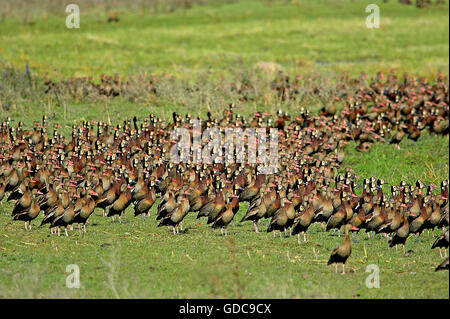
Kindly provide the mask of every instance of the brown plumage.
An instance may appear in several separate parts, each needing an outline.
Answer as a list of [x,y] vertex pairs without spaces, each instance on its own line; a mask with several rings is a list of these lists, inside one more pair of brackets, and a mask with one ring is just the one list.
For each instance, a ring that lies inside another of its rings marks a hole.
[[[25,210],[20,213],[16,214],[13,219],[14,220],[20,220],[25,222],[25,229],[27,230],[31,230],[31,221],[33,220],[39,215],[40,211],[41,211],[36,199],[33,199],[33,202],[31,206]],[[29,228],[28,229],[27,224],[29,224]]]
[[443,234],[436,239],[431,248],[432,249],[439,248],[440,255],[441,259],[443,257],[442,255],[441,248],[444,248],[445,254],[445,258],[447,254],[447,249],[449,246],[449,230],[447,229],[444,234]]
[[[280,209],[275,213],[270,222],[267,232],[271,232],[274,230],[279,230],[280,236],[283,230],[286,234],[286,230],[293,221],[295,217],[295,211],[291,201],[284,197],[282,200]],[[275,232],[274,235],[275,237]]]
[[79,231],[81,231],[80,226],[80,224],[83,224],[84,232],[86,232],[86,223],[88,219],[94,211],[95,209],[95,201],[92,197],[92,196],[96,196],[97,194],[94,190],[90,190],[87,195],[83,198],[80,209],[79,210],[75,210],[75,214],[73,219],[73,223],[78,223],[79,229]]
[[215,220],[212,226],[212,228],[218,228],[220,227],[222,235],[227,235],[227,228],[233,219],[235,215],[239,209],[239,200],[237,195],[233,193],[232,198],[232,200],[227,204],[225,209]]
[[298,243],[300,243],[300,233],[303,233],[304,241],[305,243],[306,241],[306,232],[311,224],[312,221],[315,214],[315,211],[312,202],[310,202],[306,209],[303,209],[303,206],[300,206],[300,212],[295,218],[293,224],[292,231],[292,235],[298,235]]
[[186,215],[189,211],[189,203],[188,198],[182,195],[180,195],[177,199],[176,207],[173,211],[163,218],[159,224],[158,223],[158,227],[166,225],[167,226],[172,226],[173,228],[173,234],[178,233],[178,226],[182,221]]
[[131,203],[132,197],[131,191],[132,187],[126,184],[122,184],[121,191],[121,192],[118,198],[113,203],[108,212],[107,217],[113,216],[113,223],[114,221],[114,217],[115,215],[119,215],[119,221],[121,224],[121,218],[123,213],[128,207]]
[[435,271],[448,270],[449,270],[449,257],[447,257],[442,263],[435,268]]
[[60,231],[59,227],[62,226],[65,228],[65,235],[68,236],[67,230],[67,226],[71,225],[73,223],[73,219],[75,214],[74,210],[74,206],[71,202],[65,210],[64,210],[63,214],[55,218],[52,222],[50,227],[58,227],[58,236],[60,236]]

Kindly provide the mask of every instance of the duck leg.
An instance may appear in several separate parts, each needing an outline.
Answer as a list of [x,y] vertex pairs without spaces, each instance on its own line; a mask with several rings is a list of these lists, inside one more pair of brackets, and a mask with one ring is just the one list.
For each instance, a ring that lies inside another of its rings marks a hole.
[[337,273],[337,263],[335,263],[335,273]]
[[443,258],[442,255],[441,248],[439,248],[440,257]]
[[31,232],[31,221],[29,221],[29,229]]
[[60,236],[60,227],[58,225],[57,229],[58,227],[58,236]]
[[300,233],[298,233],[298,244],[300,244]]
[[24,225],[26,232],[28,230],[27,223],[27,221],[25,221]]
[[255,233],[258,233],[259,232],[258,229],[257,225],[257,221],[252,222],[254,223],[254,229]]
[[85,234],[86,232],[86,224],[83,225],[84,229]]
[[118,218],[119,219],[119,223],[121,223],[122,217],[121,213]]
[[223,227],[220,228],[220,229],[222,236],[224,235],[223,232]]
[[304,242],[306,242],[306,232],[303,232]]
[[343,263],[342,266],[342,273],[344,276],[345,272],[345,263]]
[[182,222],[180,222],[180,230],[183,231]]
[[403,256],[405,256],[405,245],[403,243]]
[[65,234],[68,238],[67,226],[65,228]]

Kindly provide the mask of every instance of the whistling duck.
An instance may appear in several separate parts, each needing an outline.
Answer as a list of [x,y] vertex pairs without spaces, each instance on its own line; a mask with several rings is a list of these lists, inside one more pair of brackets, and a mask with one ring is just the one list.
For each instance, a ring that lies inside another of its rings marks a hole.
[[197,218],[204,217],[208,217],[208,224],[212,223],[217,216],[222,212],[225,207],[224,198],[222,189],[218,189],[218,190],[214,199],[207,204],[203,206],[199,213],[197,214]]
[[343,226],[347,218],[346,199],[347,195],[344,191],[342,194],[341,192],[341,202],[336,211],[328,220],[325,231],[328,231],[332,229],[339,229],[339,235],[342,224]]
[[158,226],[164,226],[164,225],[173,227],[173,234],[179,233],[178,226],[182,221],[186,215],[189,211],[189,201],[186,195],[190,195],[186,191],[184,194],[180,194],[180,196],[178,196],[176,204],[176,208],[170,213],[162,219]]
[[415,234],[416,241],[417,239],[417,233],[420,237],[420,235],[424,229],[426,220],[428,219],[428,216],[426,206],[427,199],[426,196],[423,200],[424,204],[421,209],[421,211],[420,215],[413,220],[411,221],[409,231],[411,234]]
[[121,179],[116,178],[116,181],[118,181],[118,183],[114,183],[105,193],[96,200],[96,207],[104,209],[103,210],[103,216],[106,216],[106,209],[107,207],[112,205],[116,200],[121,192],[122,188],[122,184],[126,186]]
[[19,200],[17,200],[14,206],[11,216],[13,216],[21,213],[30,208],[30,207],[32,203],[32,192],[31,190],[27,188]]
[[425,221],[424,227],[423,228],[428,230],[429,233],[430,228],[432,231],[432,236],[434,239],[434,230],[437,226],[439,223],[441,219],[441,211],[440,207],[438,203],[433,203],[432,206],[432,210],[428,217]]
[[63,214],[57,217],[51,222],[51,226],[49,227],[57,227],[58,229],[58,236],[60,236],[60,228],[58,227],[63,226],[65,229],[65,235],[68,236],[67,230],[67,226],[71,225],[75,214],[74,210],[74,206],[71,202],[65,210],[64,210]]
[[[266,211],[263,217],[267,219],[272,218],[275,213],[275,212],[279,210],[281,206],[281,196],[284,196],[283,194],[286,190],[286,189],[283,185],[279,184],[278,184],[275,189],[270,191],[270,200],[267,204],[265,209]],[[297,196],[294,192],[294,197]]]
[[239,197],[239,201],[242,202],[246,201],[250,201],[256,196],[259,194],[259,191],[262,185],[265,181],[266,175],[262,174],[258,175],[257,175],[256,179],[240,193]]
[[372,240],[374,237],[374,235],[379,227],[385,223],[388,218],[386,210],[387,207],[389,207],[389,203],[388,202],[384,202],[384,199],[381,199],[380,205],[376,204],[374,205],[374,209],[372,215],[373,216],[366,216],[365,227],[368,234],[372,231],[373,236]]
[[323,222],[328,222],[329,218],[333,214],[334,210],[333,204],[329,190],[322,190],[321,196],[321,205],[319,206],[319,210],[315,216],[314,217],[313,221],[316,222],[321,222],[323,225]]
[[86,196],[82,199],[80,208],[74,210],[74,214],[73,223],[78,223],[79,230],[81,233],[80,224],[83,224],[83,228],[85,233],[86,231],[86,223],[88,219],[94,211],[95,209],[95,202],[94,198],[91,197],[93,196],[97,196],[97,193],[93,190],[92,189],[88,191],[87,192]]
[[47,189],[47,190],[46,194],[39,199],[40,210],[45,212],[56,204],[58,200],[58,195],[57,193],[51,185],[49,185]]
[[155,202],[156,200],[156,191],[154,187],[153,181],[151,181],[150,184],[150,189],[148,190],[146,195],[137,202],[134,208],[135,213],[133,214],[136,216],[143,214],[144,216],[148,213]]
[[403,203],[399,206],[403,208],[399,211],[396,211],[392,219],[388,219],[381,225],[380,225],[376,231],[376,233],[380,233],[389,234],[396,232],[403,222],[403,217],[406,211],[407,206]]
[[256,233],[258,233],[258,229],[257,224],[258,222],[266,213],[268,203],[267,203],[265,194],[266,190],[265,188],[261,188],[258,196],[255,196],[250,203],[248,207],[247,212],[243,217],[240,222],[243,222],[247,220],[253,220],[254,224],[254,229]]
[[[37,199],[35,198],[35,194],[37,194],[36,190],[33,190],[33,197],[31,206],[21,212],[16,214],[13,219],[16,220],[20,220],[25,222],[25,230],[30,230],[31,232],[31,221],[37,217],[41,211],[38,202],[37,204]],[[29,224],[29,229],[27,226],[28,222]]]
[[111,217],[112,215],[112,220],[114,223],[114,219],[115,215],[119,215],[119,221],[121,224],[121,218],[123,213],[128,207],[131,204],[132,196],[131,192],[132,186],[129,185],[125,183],[121,185],[120,190],[120,194],[118,198],[114,201],[110,208],[108,212],[107,217]]
[[303,205],[300,206],[300,210],[299,214],[295,217],[292,228],[292,235],[298,235],[298,242],[300,245],[300,233],[303,233],[303,239],[305,243],[306,241],[306,232],[309,227],[310,226],[312,221],[315,214],[315,211],[312,203],[310,202],[306,209],[304,209]]
[[397,126],[398,131],[397,132],[390,141],[389,144],[395,144],[396,149],[400,149],[399,143],[401,142],[407,133],[406,134],[406,130],[408,127],[404,124],[402,124],[398,123]]
[[207,192],[207,194],[203,196],[198,196],[190,200],[190,212],[196,212],[200,211],[203,207],[211,201],[210,198],[212,192],[210,188]]
[[350,256],[352,251],[351,242],[349,236],[349,231],[353,229],[358,230],[350,224],[346,224],[344,227],[344,231],[345,235],[344,243],[333,250],[329,259],[327,265],[335,264],[335,271],[337,274],[337,263],[342,263],[342,274],[345,274],[345,264],[347,260]]
[[1,178],[0,180],[0,202],[2,201],[5,195],[6,183],[4,183],[4,182]]
[[439,222],[438,227],[443,228],[444,230],[444,228],[449,226],[449,211],[448,206],[447,206],[442,209],[441,210],[441,218]]
[[161,200],[158,206],[157,212],[158,210],[158,212],[156,220],[159,220],[165,217],[173,211],[176,207],[176,199],[175,194],[171,191],[170,191],[166,193],[167,197],[166,201]]

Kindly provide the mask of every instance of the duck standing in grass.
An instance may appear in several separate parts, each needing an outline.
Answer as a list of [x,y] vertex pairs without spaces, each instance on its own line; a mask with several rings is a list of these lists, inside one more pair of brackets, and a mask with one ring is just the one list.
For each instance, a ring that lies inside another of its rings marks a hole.
[[355,227],[350,224],[346,224],[344,227],[345,235],[344,243],[338,247],[334,249],[328,261],[327,265],[335,264],[335,271],[337,274],[337,265],[338,263],[342,263],[342,274],[345,274],[345,264],[348,258],[350,257],[352,249],[349,235],[349,231],[352,230],[357,230],[356,227]]

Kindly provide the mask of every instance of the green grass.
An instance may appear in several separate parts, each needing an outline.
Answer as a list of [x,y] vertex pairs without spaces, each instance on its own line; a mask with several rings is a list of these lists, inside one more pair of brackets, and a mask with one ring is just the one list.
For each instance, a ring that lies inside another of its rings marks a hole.
[[45,18],[37,18],[30,25],[17,18],[5,19],[0,25],[0,57],[7,63],[17,68],[23,68],[28,60],[31,68],[58,78],[119,73],[126,75],[143,71],[187,77],[209,70],[215,75],[227,75],[227,68],[234,64],[252,66],[259,61],[271,61],[279,63],[289,71],[302,73],[346,71],[353,76],[363,72],[385,71],[395,68],[402,72],[414,70],[417,75],[430,76],[440,71],[448,74],[448,38],[449,34],[448,1],[445,6],[434,6],[425,10],[399,4],[395,2],[372,1],[380,6],[380,29],[366,29],[366,1],[299,1],[240,1],[231,3],[196,6],[188,10],[154,14],[122,11],[119,23],[106,23],[106,13],[80,8],[80,29],[66,29],[64,11],[59,16],[51,15]]

